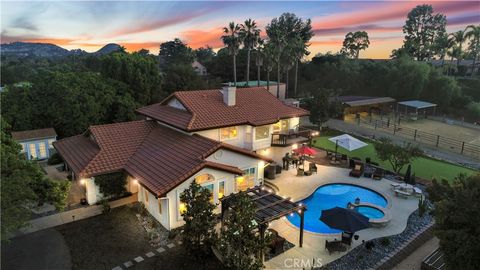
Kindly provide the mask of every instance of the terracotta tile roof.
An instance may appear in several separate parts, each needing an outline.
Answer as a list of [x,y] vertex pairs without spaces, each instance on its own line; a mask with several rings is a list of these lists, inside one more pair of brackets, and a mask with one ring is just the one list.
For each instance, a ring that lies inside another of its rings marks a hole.
[[203,168],[207,167],[230,172],[236,174],[243,173],[239,168],[204,160],[220,148],[226,149],[256,158],[271,161],[247,150],[226,144],[197,135],[189,135],[159,124],[154,121],[141,120],[116,124],[93,126],[85,134],[64,139],[54,143],[54,146],[78,177],[89,177],[121,170],[125,170],[151,191],[159,196],[169,191]]
[[[245,124],[256,126],[275,123],[280,119],[309,115],[309,112],[303,109],[290,106],[285,104],[270,93],[264,87],[259,88],[240,88],[236,89],[236,104],[233,106],[227,106],[223,101],[223,95],[221,90],[212,90],[182,91],[176,92],[160,103],[151,105],[137,110],[137,112],[143,115],[188,131],[193,131]],[[165,109],[167,102],[175,97],[187,110],[174,109],[176,112],[181,111],[181,116],[177,116],[177,119],[170,115],[171,109]]]
[[82,171],[95,156],[100,152],[100,148],[96,145],[94,141],[84,135],[79,135],[67,138],[66,138],[52,143],[54,147],[60,154],[69,167],[76,175],[80,175]]
[[11,134],[13,139],[17,141],[23,141],[37,139],[50,138],[58,136],[53,128],[45,128],[43,129],[29,130],[25,131],[13,132]]

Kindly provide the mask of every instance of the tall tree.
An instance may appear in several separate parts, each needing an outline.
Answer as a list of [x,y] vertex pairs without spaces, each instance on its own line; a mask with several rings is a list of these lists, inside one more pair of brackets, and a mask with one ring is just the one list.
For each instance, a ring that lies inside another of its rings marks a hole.
[[198,61],[204,65],[206,65],[208,66],[213,60],[216,55],[216,54],[211,47],[207,46],[206,47],[202,47],[194,50],[195,58]]
[[418,147],[414,146],[410,143],[406,143],[402,146],[394,143],[388,138],[384,137],[379,139],[374,145],[375,150],[380,160],[389,162],[392,168],[396,173],[400,173],[404,166],[408,164],[413,160],[418,157],[422,154],[421,150]]
[[358,59],[360,50],[364,50],[368,48],[370,43],[368,35],[368,33],[364,31],[358,31],[354,32],[349,32],[345,37],[341,51],[341,53],[345,54],[349,57],[351,58]]
[[160,44],[160,50],[159,54],[160,62],[161,67],[168,67],[175,64],[182,64],[189,65],[193,62],[194,58],[194,54],[191,48],[186,44],[178,38],[176,38],[172,41],[168,41]]
[[257,67],[257,84],[258,88],[260,86],[260,82],[261,68],[263,66],[264,58],[264,41],[260,38],[255,51],[256,52],[255,59],[255,63]]
[[403,46],[408,54],[420,61],[429,60],[434,54],[433,49],[436,38],[445,34],[446,30],[446,18],[442,13],[434,14],[433,9],[431,5],[420,5],[409,11],[407,18],[406,23],[403,27],[403,33],[405,33],[405,38]]
[[230,22],[228,26],[229,27],[224,27],[223,31],[225,35],[224,34],[221,38],[226,47],[227,47],[229,54],[233,56],[233,66],[234,82],[234,86],[236,86],[237,82],[236,61],[236,57],[239,51],[239,48],[242,43],[242,40],[239,34],[240,32],[240,27],[239,25],[234,23],[235,22]]
[[311,97],[306,100],[306,106],[310,112],[310,122],[318,126],[319,130],[321,129],[323,124],[331,118],[337,117],[341,112],[342,109],[341,104],[338,100],[338,94],[332,89],[320,88],[310,93]]
[[456,55],[457,63],[457,71],[459,66],[461,60],[462,60],[464,54],[463,49],[463,44],[466,40],[465,30],[460,30],[450,34],[450,38],[451,42],[453,42],[456,48],[455,57]]
[[275,49],[271,43],[267,42],[264,46],[263,48],[264,66],[267,76],[267,90],[270,90],[270,74],[272,71],[275,64],[276,54]]
[[259,43],[260,35],[261,30],[257,27],[257,25],[255,21],[251,19],[247,19],[242,25],[241,23],[241,28],[239,32],[240,37],[243,42],[244,48],[247,49],[247,58],[246,81],[246,86],[248,87],[249,82],[250,66],[250,58],[251,50],[255,48],[258,44]]
[[451,185],[445,180],[439,182],[433,179],[433,185],[428,190],[429,196],[434,203],[435,207],[434,213],[435,221],[434,233],[439,239],[440,248],[443,252],[447,269],[462,269],[469,270],[477,269],[480,264],[480,244],[479,246],[480,236],[478,225],[480,222],[480,174],[467,177],[464,175],[459,175]]
[[202,187],[193,180],[188,189],[185,190],[180,196],[181,201],[185,204],[186,211],[181,214],[185,223],[183,231],[183,239],[184,245],[190,255],[196,257],[197,259],[209,253],[211,247],[214,243],[216,238],[215,228],[216,220],[214,213],[215,205],[210,200],[212,194],[210,190]]
[[444,68],[445,60],[446,55],[448,50],[452,47],[452,43],[448,37],[447,33],[443,33],[445,34],[440,35],[435,42],[434,47],[435,55],[437,55],[442,61],[441,67],[442,69]]
[[469,45],[469,51],[473,58],[472,69],[471,76],[475,75],[474,74],[475,69],[476,61],[480,52],[480,25],[469,25],[468,27],[467,25],[465,36],[470,40]]
[[280,67],[281,63],[281,57],[285,48],[287,44],[287,36],[288,34],[283,24],[283,20],[281,16],[280,18],[275,18],[268,24],[266,28],[266,32],[269,38],[269,42],[271,45],[274,52],[275,57],[274,59],[277,66],[277,98],[281,97],[280,96],[280,82],[281,78],[280,76],[281,71]]

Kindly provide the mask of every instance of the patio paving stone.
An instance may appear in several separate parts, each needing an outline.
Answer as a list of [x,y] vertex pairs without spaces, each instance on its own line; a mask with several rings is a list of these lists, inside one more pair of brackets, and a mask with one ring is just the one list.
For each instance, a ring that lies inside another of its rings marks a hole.
[[165,251],[165,249],[161,247],[155,250],[159,253],[161,253]]
[[128,268],[134,265],[133,264],[131,261],[126,261],[128,262],[123,263],[124,266]]
[[137,263],[138,263],[144,260],[141,256],[139,256],[134,259]]
[[171,243],[167,244],[168,249],[169,248],[171,248],[175,247],[175,244],[174,243]]
[[152,252],[148,252],[147,254],[146,252],[146,256],[150,258],[151,257],[155,256],[156,255]]

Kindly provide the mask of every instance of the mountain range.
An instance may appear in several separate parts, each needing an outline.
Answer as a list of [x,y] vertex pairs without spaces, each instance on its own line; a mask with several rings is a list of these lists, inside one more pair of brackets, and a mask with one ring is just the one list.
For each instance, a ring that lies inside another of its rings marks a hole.
[[102,55],[111,53],[117,51],[121,50],[122,47],[118,44],[110,43],[104,46],[96,52],[90,53],[80,49],[68,50],[61,47],[57,45],[49,43],[41,43],[19,42],[14,42],[6,44],[0,44],[0,53],[3,55],[14,55],[24,57],[30,56],[49,57],[59,57],[71,55],[84,55],[89,54]]

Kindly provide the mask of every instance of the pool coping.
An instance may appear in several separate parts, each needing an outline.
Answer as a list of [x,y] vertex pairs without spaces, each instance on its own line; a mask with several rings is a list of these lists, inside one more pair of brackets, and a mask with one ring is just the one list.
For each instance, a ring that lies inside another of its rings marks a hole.
[[[389,220],[382,223],[387,224],[391,219],[391,214],[389,210],[392,206],[391,201],[391,197],[383,192],[378,191],[369,187],[366,187],[359,184],[354,184],[346,181],[342,182],[342,180],[330,183],[324,183],[319,185],[310,193],[306,196],[301,197],[294,201],[296,203],[309,197],[317,190],[322,187],[327,185],[342,184],[350,185],[359,187],[364,188],[377,193],[384,197],[387,202],[387,206],[384,208],[380,206],[373,204],[367,206],[374,206],[378,208],[385,213],[384,219],[388,212]],[[314,232],[304,229],[304,233],[306,233],[318,236],[322,236],[326,237],[331,236],[341,235],[341,232],[337,233],[324,233]],[[295,229],[300,230],[300,228],[291,223],[287,216],[284,216],[284,220],[286,224]],[[383,209],[387,210],[388,211],[383,211]],[[308,206],[307,209],[308,212]]]

